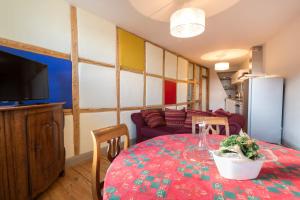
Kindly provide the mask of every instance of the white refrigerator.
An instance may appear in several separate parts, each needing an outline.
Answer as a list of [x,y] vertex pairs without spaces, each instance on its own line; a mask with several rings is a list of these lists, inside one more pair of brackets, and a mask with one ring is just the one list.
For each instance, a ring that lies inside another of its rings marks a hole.
[[247,133],[252,137],[256,139],[272,143],[281,144],[283,115],[283,109],[284,79],[280,77],[257,77],[255,78],[249,78],[243,82],[243,114],[246,119],[246,123]]

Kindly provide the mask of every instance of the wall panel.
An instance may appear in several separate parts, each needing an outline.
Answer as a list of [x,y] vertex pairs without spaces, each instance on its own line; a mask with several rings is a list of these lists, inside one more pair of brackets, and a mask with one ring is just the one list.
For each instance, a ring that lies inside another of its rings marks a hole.
[[177,56],[167,51],[165,51],[165,77],[170,78],[176,79],[177,77]]
[[194,64],[190,63],[189,62],[188,73],[188,79],[190,80],[194,80]]
[[78,49],[79,57],[93,60],[110,64],[115,64],[116,58],[116,26],[113,24],[86,11],[81,9],[77,9],[78,17]]
[[146,105],[161,105],[162,103],[162,93],[163,81],[161,78],[149,77],[150,76],[146,77]]
[[60,0],[10,0],[1,1],[0,12],[0,37],[41,47],[65,53],[70,53],[71,45],[70,13],[70,6],[66,1]]
[[134,71],[143,72],[145,68],[145,47],[144,40],[141,38],[137,36],[122,29],[118,29],[118,42],[119,48],[118,46],[119,52],[119,63],[121,67],[121,69],[124,69]]
[[187,80],[188,78],[188,70],[189,64],[187,60],[183,58],[179,57],[178,58],[178,67],[177,76],[178,80]]
[[162,75],[163,69],[163,49],[160,48],[148,42],[146,42],[146,50],[145,48],[146,54],[146,58],[145,56],[146,62],[146,72],[151,74]]
[[116,82],[115,69],[111,68],[104,67],[83,63],[79,63],[79,92],[80,108],[109,108],[116,107]]
[[134,123],[133,123],[131,119],[131,115],[132,113],[141,112],[138,110],[134,110],[136,111],[122,111],[120,115],[120,119],[121,123],[125,123],[127,126],[128,127],[130,140],[132,140],[136,138],[136,127]]
[[66,158],[70,158],[70,157],[74,156],[74,150],[73,133],[73,116],[71,115],[65,115],[65,119],[64,134],[64,142],[66,153]]
[[180,103],[187,102],[187,83],[179,83],[181,82],[177,83],[177,103]]
[[144,84],[143,75],[126,71],[121,71],[120,76],[120,103],[121,107],[141,106],[143,106],[143,96]]
[[181,106],[177,106],[177,110],[185,109],[186,110],[187,109],[187,105],[179,105]]
[[200,96],[200,89],[199,84],[195,84],[195,100],[199,100]]
[[195,65],[196,69],[195,67],[195,79],[196,81],[200,81],[200,66],[199,65]]
[[166,108],[171,109],[176,109],[176,106],[166,106]]
[[81,113],[80,116],[80,154],[85,153],[93,150],[93,146],[92,137],[90,131],[96,129],[116,125],[116,112],[103,112],[99,113]]
[[165,90],[164,98],[165,96],[164,100],[165,104],[176,104],[176,99],[177,97],[176,92],[177,94],[177,89],[176,82],[165,80],[165,84],[164,85],[165,89],[164,92]]
[[[31,52],[0,46],[0,51],[1,51],[28,59],[47,65],[48,73],[49,96],[50,97],[46,99],[34,100],[28,100],[22,102],[28,105],[28,104],[57,102],[66,102],[63,107],[66,109],[72,108],[72,65],[71,61],[63,59]],[[0,81],[0,86],[4,80],[5,83],[5,78],[1,76]],[[16,103],[12,101],[7,104],[13,104]],[[2,104],[0,101],[0,105]]]
[[208,79],[204,78],[202,80],[202,110],[205,111],[207,110],[207,106],[206,108],[207,104],[207,80]]

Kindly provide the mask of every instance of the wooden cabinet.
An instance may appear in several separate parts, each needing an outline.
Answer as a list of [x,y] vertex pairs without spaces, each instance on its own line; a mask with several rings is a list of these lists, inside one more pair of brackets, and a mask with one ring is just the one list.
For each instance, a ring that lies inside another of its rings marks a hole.
[[45,190],[64,170],[65,158],[65,154],[63,136],[64,119],[62,107],[63,103],[56,103],[54,104],[49,104],[28,106],[0,108],[0,199],[7,200],[32,199]]

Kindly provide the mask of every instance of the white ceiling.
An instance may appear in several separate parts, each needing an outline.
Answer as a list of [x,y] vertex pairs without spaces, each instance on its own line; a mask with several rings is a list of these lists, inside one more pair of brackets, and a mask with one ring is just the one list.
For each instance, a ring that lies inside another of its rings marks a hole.
[[[206,30],[202,35],[192,38],[186,39],[174,38],[169,33],[169,23],[158,21],[148,18],[136,11],[128,0],[67,0],[72,4],[90,11],[114,23],[118,26],[136,34],[148,40],[158,44],[168,49],[184,56],[194,61],[210,67],[213,63],[210,61],[201,60],[201,56],[206,53],[213,51],[225,49],[239,49],[243,48],[248,49],[252,46],[262,44],[266,41],[282,28],[284,28],[285,24],[300,14],[300,0],[242,0],[228,9],[220,13],[206,19]],[[245,57],[231,60],[231,64],[235,65],[245,59]],[[227,0],[218,0],[222,2]]]

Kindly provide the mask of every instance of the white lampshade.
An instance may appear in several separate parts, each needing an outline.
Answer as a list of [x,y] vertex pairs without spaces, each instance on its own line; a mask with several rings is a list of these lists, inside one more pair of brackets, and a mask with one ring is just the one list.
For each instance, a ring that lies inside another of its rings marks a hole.
[[172,36],[182,38],[186,38],[193,37],[199,35],[204,32],[205,28],[205,13],[203,10],[196,8],[184,8],[179,10],[178,10],[171,15],[170,22],[170,32]]
[[220,63],[216,63],[215,66],[215,70],[218,71],[222,71],[230,69],[229,68],[229,63],[227,62],[218,62]]

